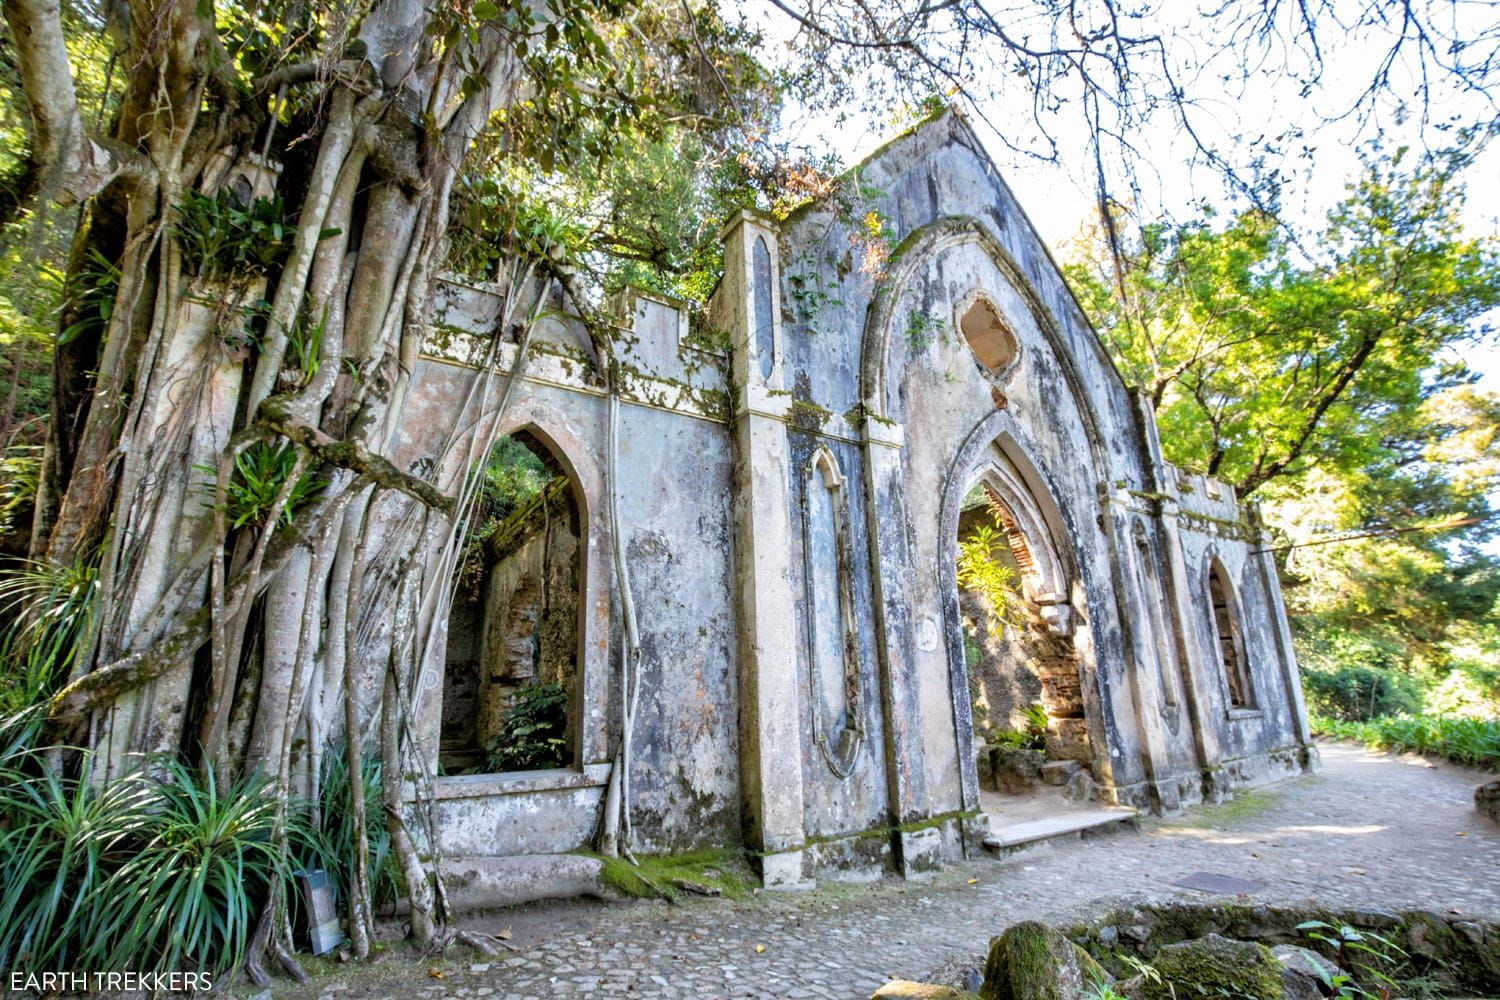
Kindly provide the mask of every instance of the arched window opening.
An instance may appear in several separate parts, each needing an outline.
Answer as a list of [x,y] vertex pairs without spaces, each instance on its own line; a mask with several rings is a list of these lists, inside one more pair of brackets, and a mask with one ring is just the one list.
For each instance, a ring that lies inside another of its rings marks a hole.
[[444,774],[526,771],[572,766],[576,757],[580,604],[582,588],[583,519],[573,484],[566,470],[541,440],[524,430],[500,440],[485,463],[480,493],[460,566],[448,628],[439,761]]
[[975,299],[961,315],[959,327],[978,362],[993,374],[1002,374],[1010,368],[1017,359],[1019,348],[1017,338],[989,299],[982,296]]
[[770,254],[764,238],[757,236],[752,249],[752,271],[756,353],[763,379],[770,379],[774,366],[774,325],[772,291],[772,272]]
[[1209,569],[1208,585],[1220,661],[1227,683],[1231,708],[1251,708],[1254,702],[1239,629],[1239,624],[1228,586],[1216,561]]
[[849,529],[848,500],[837,459],[827,447],[817,449],[805,470],[802,512],[807,599],[809,684],[813,737],[829,769],[840,778],[850,777],[863,740],[861,676],[857,622],[851,579],[853,559]]

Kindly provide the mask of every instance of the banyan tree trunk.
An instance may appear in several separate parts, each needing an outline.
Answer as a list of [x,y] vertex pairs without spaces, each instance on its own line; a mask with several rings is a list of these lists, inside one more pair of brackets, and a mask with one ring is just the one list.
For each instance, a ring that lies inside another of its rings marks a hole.
[[[246,83],[234,77],[212,7],[201,0],[129,0],[112,26],[119,64],[133,67],[109,136],[85,130],[66,62],[56,0],[4,0],[37,130],[37,152],[51,197],[87,205],[74,256],[73,313],[94,251],[120,269],[109,322],[58,348],[57,391],[33,550],[53,562],[98,564],[99,609],[70,677],[50,707],[54,733],[94,745],[101,778],[126,766],[132,753],[179,752],[227,776],[261,767],[283,795],[315,790],[319,755],[346,732],[350,785],[359,797],[362,749],[379,749],[386,777],[385,806],[411,894],[413,935],[425,942],[444,919],[402,809],[413,753],[408,695],[434,619],[424,595],[448,584],[407,554],[360,543],[374,504],[405,511],[406,521],[452,518],[455,499],[382,458],[423,338],[431,278],[445,251],[449,192],[467,147],[496,109],[514,101],[521,85],[514,29],[408,0],[378,0],[372,8],[318,11],[321,46]],[[222,191],[222,203],[244,210],[254,197],[281,198],[286,251],[260,267],[212,258],[182,207],[188,198]],[[287,447],[296,457],[264,491],[253,519],[235,518],[236,464]],[[387,661],[385,682],[361,696],[356,665]],[[368,949],[368,909],[353,921],[357,950]],[[262,155],[294,138],[296,150],[279,166]],[[304,472],[322,483],[310,498],[298,483]]]

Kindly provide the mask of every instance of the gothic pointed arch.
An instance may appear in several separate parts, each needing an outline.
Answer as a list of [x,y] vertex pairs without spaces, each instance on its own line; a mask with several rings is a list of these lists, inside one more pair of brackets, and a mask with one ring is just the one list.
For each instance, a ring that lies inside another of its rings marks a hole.
[[850,777],[865,736],[863,676],[853,582],[854,562],[846,481],[835,454],[825,445],[817,447],[805,465],[801,504],[804,576],[808,623],[805,654],[813,741],[826,765],[840,780]]
[[[985,225],[972,217],[943,217],[906,235],[870,308],[863,332],[860,377],[861,400],[866,413],[882,419],[891,415],[890,355],[893,338],[900,336],[898,306],[907,291],[937,256],[951,249],[969,246],[978,248],[993,264],[1005,282],[1019,293],[1032,320],[1058,360],[1070,393],[1077,402],[1089,448],[1089,464],[1098,478],[1105,478],[1107,446],[1091,407],[1086,382],[1053,312],[1018,262]],[[1014,332],[996,330],[985,339],[982,332],[992,324],[977,314],[974,321],[984,346],[976,351],[976,360],[989,367],[979,351],[1001,367],[991,372],[1003,380],[1013,369],[1025,347],[1014,340]],[[956,317],[960,330],[968,310],[984,300],[994,305],[981,287],[968,291],[960,301],[963,311]],[[1114,365],[1095,336],[1089,340],[1101,363],[1113,373]],[[1005,323],[996,311],[995,322]]]
[[1230,709],[1252,709],[1257,705],[1247,660],[1240,612],[1233,585],[1232,578],[1218,556],[1214,555],[1210,559],[1205,582],[1217,654]]
[[965,500],[976,487],[994,495],[997,502],[996,516],[1018,568],[1022,595],[1035,622],[1032,629],[1043,702],[1049,713],[1049,739],[1063,755],[1090,762],[1102,777],[1109,763],[1098,758],[1101,698],[1090,692],[1097,680],[1084,648],[1091,648],[1091,640],[1081,640],[1092,618],[1077,556],[1071,547],[1068,517],[1046,472],[1029,458],[1025,432],[1006,411],[995,411],[980,422],[967,437],[953,461],[943,493],[940,525],[943,553],[939,567],[952,698],[964,794],[978,803],[975,727],[956,568],[957,542]]

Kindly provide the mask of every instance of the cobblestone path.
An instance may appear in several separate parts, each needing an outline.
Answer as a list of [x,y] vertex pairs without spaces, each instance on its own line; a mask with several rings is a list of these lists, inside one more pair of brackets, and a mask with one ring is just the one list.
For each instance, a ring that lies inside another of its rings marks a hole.
[[946,870],[931,881],[833,885],[805,894],[765,894],[740,902],[705,900],[682,904],[554,905],[506,915],[480,929],[513,928],[516,953],[488,961],[460,949],[435,964],[393,960],[357,969],[341,967],[303,987],[277,988],[274,996],[311,1000],[389,997],[423,1000],[452,996],[515,1000],[558,997],[767,998],[862,998],[893,976],[921,979],[942,965],[981,958],[992,935],[1022,918],[1075,916],[1121,897],[1218,899],[1170,884],[1191,872],[1216,872],[1266,883],[1248,901],[1390,908],[1421,908],[1500,917],[1500,830],[1473,811],[1472,790],[1483,778],[1475,772],[1331,744],[1323,748],[1324,772],[1241,795],[1233,802],[1106,836],[1043,846],[1002,861],[982,859]]

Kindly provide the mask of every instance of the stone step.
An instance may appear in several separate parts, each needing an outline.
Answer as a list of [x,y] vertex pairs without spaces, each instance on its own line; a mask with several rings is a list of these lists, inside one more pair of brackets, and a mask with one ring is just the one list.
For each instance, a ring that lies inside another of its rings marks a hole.
[[1122,807],[1080,811],[1072,811],[1037,819],[1007,823],[1002,816],[987,814],[990,832],[983,842],[984,847],[993,853],[1002,856],[1049,840],[1080,837],[1100,833],[1113,832],[1126,826],[1134,826],[1138,813],[1134,808]]

